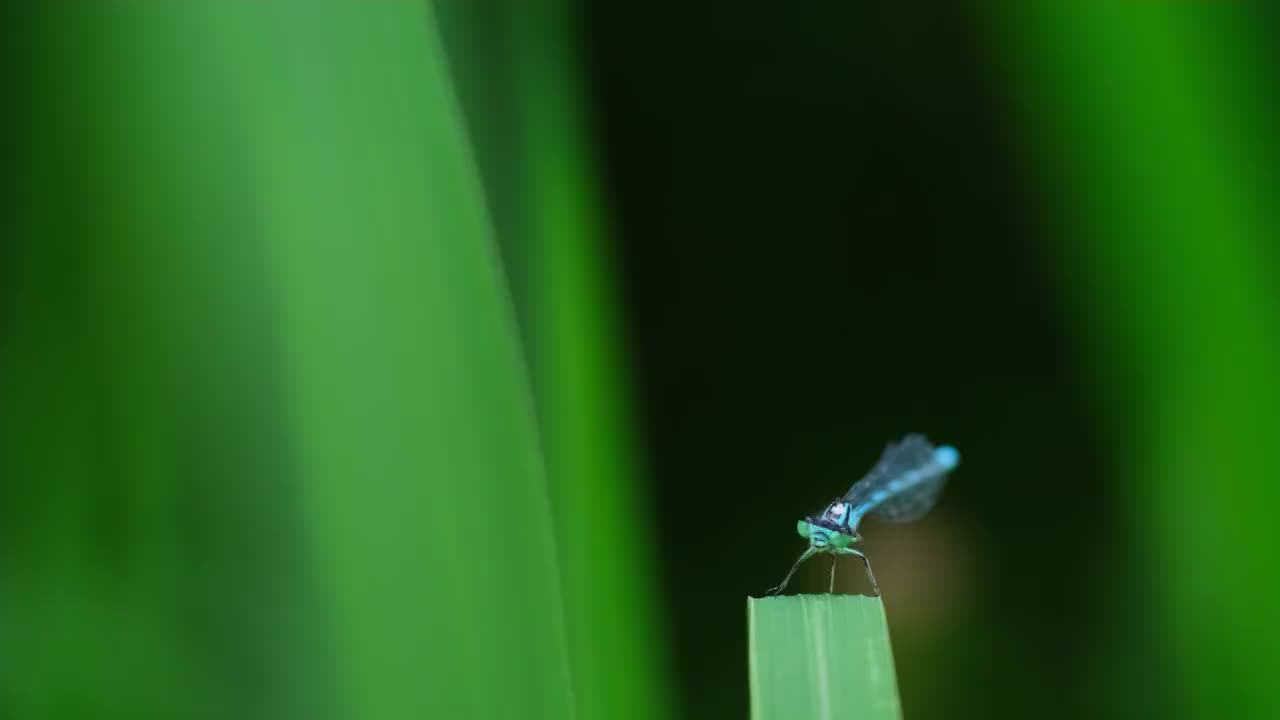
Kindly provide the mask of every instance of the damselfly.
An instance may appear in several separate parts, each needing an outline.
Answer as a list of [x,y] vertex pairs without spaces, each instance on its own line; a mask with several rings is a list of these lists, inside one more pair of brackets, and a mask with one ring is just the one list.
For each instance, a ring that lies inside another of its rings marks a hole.
[[897,443],[889,443],[875,466],[842,497],[831,502],[818,517],[806,517],[797,524],[798,533],[810,541],[810,546],[797,560],[780,585],[770,590],[769,595],[781,593],[802,562],[818,554],[825,553],[832,555],[830,590],[834,590],[835,564],[838,555],[855,555],[862,559],[869,580],[877,596],[880,592],[866,555],[851,547],[862,539],[856,528],[862,518],[869,515],[891,523],[914,521],[928,512],[936,502],[948,473],[959,463],[959,452],[952,446],[935,447],[921,434],[910,434]]

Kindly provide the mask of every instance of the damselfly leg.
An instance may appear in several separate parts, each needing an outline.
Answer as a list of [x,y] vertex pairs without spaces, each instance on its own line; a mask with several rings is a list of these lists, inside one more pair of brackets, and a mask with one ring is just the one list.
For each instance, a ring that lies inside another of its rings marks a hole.
[[779,586],[773,588],[768,591],[767,595],[771,596],[779,594],[785,589],[789,581],[802,563],[817,552],[816,548],[811,546],[796,561]]
[[867,556],[858,550],[850,549],[846,549],[846,553],[855,555],[861,558],[864,563],[867,576],[871,584],[873,590],[876,596],[880,596],[881,594],[875,579]]

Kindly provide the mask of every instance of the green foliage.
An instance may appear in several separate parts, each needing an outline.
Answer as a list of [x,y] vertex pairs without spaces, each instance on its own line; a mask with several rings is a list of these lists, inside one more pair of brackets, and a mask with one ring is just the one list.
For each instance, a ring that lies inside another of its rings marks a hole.
[[620,343],[612,313],[615,288],[609,271],[585,125],[578,108],[578,75],[568,3],[514,1],[480,4],[437,2],[454,75],[473,136],[512,284],[532,371],[540,425],[547,458],[569,623],[568,630],[579,714],[584,718],[641,719],[667,716],[667,692],[660,680],[659,642],[649,544],[635,541],[649,534],[647,506],[634,488],[639,464],[627,432],[629,398],[618,351]]
[[823,594],[748,599],[749,664],[752,720],[849,718],[895,720],[901,718],[895,671],[883,606],[877,597]]
[[[1021,98],[1034,119],[1036,156],[1057,190],[1054,209],[1073,233],[1062,241],[1063,278],[1085,312],[1080,332],[1091,342],[1100,386],[1106,390],[1119,457],[1135,544],[1142,561],[1112,568],[1138,580],[1142,593],[1126,602],[1142,631],[1161,639],[1160,654],[1170,659],[1171,681],[1163,692],[1183,717],[1255,717],[1273,714],[1280,701],[1274,670],[1280,666],[1280,625],[1269,621],[1277,592],[1275,510],[1280,504],[1280,456],[1274,449],[1280,426],[1280,305],[1276,291],[1275,192],[1280,176],[1274,130],[1276,106],[1262,69],[1271,19],[1266,11],[1239,4],[1121,5],[1098,3],[1010,5],[1000,19]],[[1127,694],[1139,667],[1118,669]]]
[[6,670],[0,691],[7,714],[20,717],[574,717],[561,594],[547,486],[514,324],[478,182],[428,6],[409,0],[373,3],[150,3],[57,5],[29,13],[23,66],[23,195],[7,276],[0,358],[0,561]]

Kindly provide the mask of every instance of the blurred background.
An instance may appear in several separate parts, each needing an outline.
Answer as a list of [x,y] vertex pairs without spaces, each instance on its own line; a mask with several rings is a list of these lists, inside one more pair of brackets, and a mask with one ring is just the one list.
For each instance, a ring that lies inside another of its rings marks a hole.
[[[1280,507],[1280,280],[1275,236],[1280,142],[1272,11],[1241,6],[855,7],[839,4],[388,1],[384,2],[65,4],[4,10],[4,229],[0,243],[0,715],[18,718],[137,717],[746,718],[745,598],[775,585],[804,546],[793,527],[861,477],[888,441],[912,431],[958,447],[964,457],[938,508],[919,524],[863,526],[887,610],[907,718],[1266,717],[1280,710],[1275,513]],[[823,591],[827,564],[819,561],[797,576],[797,591]],[[840,591],[868,593],[859,565],[841,564]]]

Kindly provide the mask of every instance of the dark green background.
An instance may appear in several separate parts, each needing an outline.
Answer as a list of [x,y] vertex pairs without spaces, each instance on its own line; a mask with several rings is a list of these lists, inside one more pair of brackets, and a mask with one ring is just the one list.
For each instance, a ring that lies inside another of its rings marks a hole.
[[[655,516],[681,688],[692,717],[743,717],[746,696],[741,675],[722,671],[727,662],[744,663],[745,640],[735,602],[773,586],[803,546],[792,527],[861,476],[888,440],[912,430],[958,446],[964,457],[937,513],[919,528],[863,531],[883,580],[907,717],[1079,717],[1096,708],[1088,687],[1097,681],[1116,584],[1132,553],[1117,529],[1117,497],[1097,419],[1099,395],[1092,387],[1051,243],[1062,241],[1041,211],[1035,179],[980,19],[962,8],[860,7],[828,2],[787,9],[724,3],[619,8],[605,2],[589,10],[583,32],[623,278],[630,338],[657,503]],[[942,559],[891,554],[907,533],[927,534]],[[902,597],[905,592],[939,598],[937,604]],[[932,577],[929,569],[950,563],[960,567]]]
[[[918,525],[863,527],[887,609],[907,717],[1267,717],[1280,708],[1275,513],[1280,506],[1280,278],[1276,272],[1280,137],[1272,11],[1225,5],[1123,7],[1094,3],[860,7],[838,3],[328,2],[63,4],[3,11],[3,224],[0,240],[0,715],[8,717],[744,718],[747,707],[743,599],[775,584],[804,545],[793,525],[856,481],[888,441],[914,430],[959,447],[963,460],[937,510]],[[827,565],[818,561],[797,580],[799,589],[820,590]],[[841,591],[866,592],[857,565],[843,565]]]

